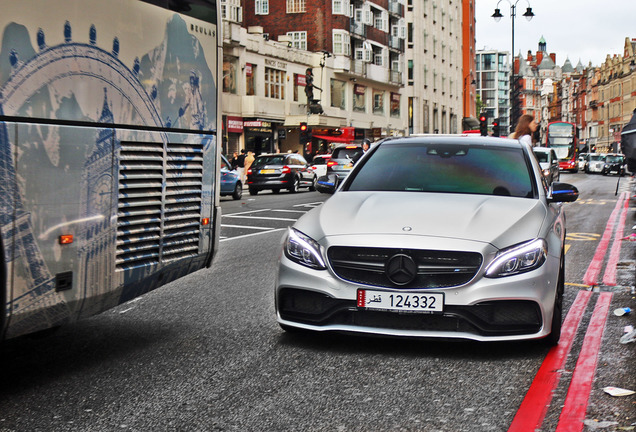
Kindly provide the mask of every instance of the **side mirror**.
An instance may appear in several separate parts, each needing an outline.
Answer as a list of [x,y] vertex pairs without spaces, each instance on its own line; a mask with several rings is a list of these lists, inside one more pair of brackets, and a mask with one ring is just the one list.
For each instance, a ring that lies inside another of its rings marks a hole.
[[558,182],[553,182],[551,186],[551,195],[548,201],[552,203],[565,202],[573,202],[577,200],[579,195],[579,192],[577,188],[571,184]]
[[319,177],[316,184],[316,190],[321,193],[333,194],[336,190],[339,182],[337,174],[327,174],[329,175]]

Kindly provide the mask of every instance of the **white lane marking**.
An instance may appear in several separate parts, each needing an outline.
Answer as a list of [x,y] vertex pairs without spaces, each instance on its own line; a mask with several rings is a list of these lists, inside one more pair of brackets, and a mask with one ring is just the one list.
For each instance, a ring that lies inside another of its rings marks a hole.
[[259,227],[253,226],[239,225],[235,225],[221,224],[221,227],[234,228],[241,228],[259,230],[271,230],[274,228],[270,227]]
[[256,236],[269,233],[272,232],[276,232],[285,230],[288,228],[281,228],[277,229],[273,229],[268,231],[264,231],[256,233],[233,237],[224,239],[220,239],[220,243],[221,242],[240,239],[250,237]]
[[232,215],[224,215],[224,217],[231,217],[235,218],[252,219],[265,220],[286,221],[290,221],[294,222],[298,219],[283,218],[265,217],[255,216],[241,215],[235,216],[234,214]]

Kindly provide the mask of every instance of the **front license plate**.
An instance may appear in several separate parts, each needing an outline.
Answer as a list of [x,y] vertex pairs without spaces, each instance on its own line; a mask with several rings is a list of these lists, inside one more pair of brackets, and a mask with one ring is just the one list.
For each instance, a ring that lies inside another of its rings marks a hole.
[[273,169],[262,169],[261,171],[260,169],[260,174],[274,174],[275,172],[275,170]]
[[416,312],[425,313],[439,313],[443,312],[444,304],[444,293],[398,292],[380,291],[359,289],[357,293],[357,306],[361,308],[390,311]]

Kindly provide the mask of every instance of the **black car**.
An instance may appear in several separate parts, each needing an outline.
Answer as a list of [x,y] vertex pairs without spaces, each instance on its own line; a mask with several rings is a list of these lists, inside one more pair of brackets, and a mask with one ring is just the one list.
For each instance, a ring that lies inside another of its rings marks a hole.
[[317,177],[313,170],[309,169],[309,165],[305,159],[300,155],[295,153],[285,153],[283,154],[270,154],[260,155],[256,158],[247,172],[247,184],[250,195],[256,195],[259,191],[269,189],[274,193],[278,193],[282,189],[288,190],[289,192],[294,193],[298,191],[300,187],[308,187],[310,191],[314,191]]
[[607,154],[605,157],[605,162],[601,172],[603,175],[607,175],[613,173],[613,172],[622,177],[625,173],[625,160],[624,155],[620,154]]

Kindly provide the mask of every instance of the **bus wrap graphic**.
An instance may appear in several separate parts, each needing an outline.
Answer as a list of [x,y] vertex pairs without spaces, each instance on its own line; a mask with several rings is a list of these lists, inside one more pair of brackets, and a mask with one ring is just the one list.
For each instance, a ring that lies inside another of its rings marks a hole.
[[[12,317],[7,337],[58,325],[81,316],[91,315],[151,289],[158,281],[144,281],[157,267],[115,272],[115,252],[117,237],[118,172],[120,143],[153,140],[163,146],[163,153],[168,154],[171,141],[184,140],[202,151],[213,150],[213,137],[188,134],[184,130],[203,131],[216,130],[216,106],[204,102],[216,100],[216,84],[198,39],[189,33],[187,23],[178,14],[168,14],[164,39],[153,51],[140,54],[130,66],[125,64],[117,57],[124,42],[115,37],[106,50],[98,45],[99,28],[91,24],[89,33],[76,39],[70,21],[61,23],[59,35],[47,35],[41,28],[30,28],[18,23],[10,23],[3,30],[0,52],[0,117],[35,119],[28,124],[0,121],[0,227],[4,239],[12,239],[12,244],[4,244],[4,258],[12,289],[7,295],[7,314]],[[74,282],[83,287],[76,300],[55,290],[55,276],[63,260],[73,262]],[[55,227],[72,227],[78,245],[72,258],[54,242],[59,232]],[[173,279],[189,272],[190,266],[167,267],[160,278]],[[204,190],[200,195],[199,211],[210,208],[212,196]],[[132,277],[141,282],[125,293],[126,285]],[[87,297],[99,298],[96,304],[84,304]],[[37,50],[31,46],[31,34],[36,34]],[[214,175],[206,174],[205,182],[211,183]],[[48,36],[60,43],[47,45]],[[108,127],[109,124],[135,127]],[[66,122],[61,126],[54,123],[59,120]],[[84,127],[92,122],[98,127]]]

